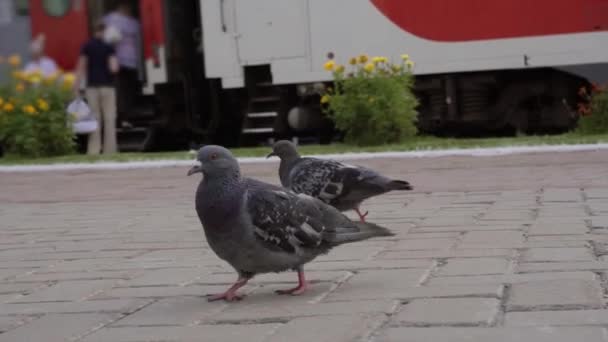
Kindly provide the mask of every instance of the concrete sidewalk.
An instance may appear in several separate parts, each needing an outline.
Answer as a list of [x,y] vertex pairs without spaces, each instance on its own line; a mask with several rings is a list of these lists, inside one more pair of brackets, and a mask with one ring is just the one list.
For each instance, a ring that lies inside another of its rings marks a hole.
[[[297,280],[295,273],[258,276],[244,290],[248,295],[241,303],[208,303],[203,295],[223,290],[236,278],[231,269],[208,249],[193,205],[194,191],[200,177],[185,177],[186,168],[113,171],[87,171],[5,174],[0,178],[0,341],[126,341],[439,341],[608,341],[608,311],[605,300],[608,259],[608,151],[485,157],[464,157],[405,159],[375,159],[356,163],[377,168],[388,174],[405,178],[415,186],[416,191],[382,196],[363,205],[370,211],[369,220],[388,226],[399,235],[343,246],[307,265],[307,276],[314,283],[311,291],[299,297],[276,296],[273,290],[292,286]],[[277,183],[276,164],[247,164],[245,174]]]

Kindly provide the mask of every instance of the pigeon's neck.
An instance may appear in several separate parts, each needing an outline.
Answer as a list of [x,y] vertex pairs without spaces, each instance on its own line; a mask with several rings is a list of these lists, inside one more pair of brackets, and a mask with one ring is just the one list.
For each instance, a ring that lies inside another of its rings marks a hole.
[[286,187],[290,186],[289,181],[289,174],[293,166],[299,161],[300,157],[297,153],[283,158],[281,160],[279,168],[279,176],[282,186]]
[[237,217],[242,201],[244,189],[241,183],[241,179],[239,175],[227,175],[218,179],[211,179],[204,178],[199,187],[196,198],[196,206],[197,212],[201,221],[205,227],[216,230],[224,228],[227,222]]

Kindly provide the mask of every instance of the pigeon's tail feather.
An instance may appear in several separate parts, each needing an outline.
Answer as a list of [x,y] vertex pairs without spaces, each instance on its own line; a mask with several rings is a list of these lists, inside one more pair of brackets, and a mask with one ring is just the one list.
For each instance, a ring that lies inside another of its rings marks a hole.
[[343,229],[337,228],[335,233],[327,240],[332,244],[337,245],[347,243],[360,241],[376,237],[383,237],[394,236],[395,234],[386,228],[370,222],[353,222],[358,229],[349,228]]
[[399,180],[393,180],[388,183],[388,188],[391,190],[413,190],[413,186],[409,183],[407,181]]

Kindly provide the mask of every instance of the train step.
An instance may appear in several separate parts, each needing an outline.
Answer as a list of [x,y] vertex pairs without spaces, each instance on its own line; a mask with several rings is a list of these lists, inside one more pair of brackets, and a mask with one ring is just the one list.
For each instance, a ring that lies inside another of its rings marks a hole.
[[253,128],[244,128],[242,131],[243,134],[265,134],[274,133],[274,128],[270,127],[257,127]]
[[278,113],[276,112],[257,112],[253,113],[248,113],[247,116],[249,118],[255,119],[256,118],[266,118],[277,117]]
[[153,130],[149,127],[131,127],[127,128],[117,128],[117,138],[119,150],[122,152],[140,152],[145,151],[148,147],[152,139],[153,134]]

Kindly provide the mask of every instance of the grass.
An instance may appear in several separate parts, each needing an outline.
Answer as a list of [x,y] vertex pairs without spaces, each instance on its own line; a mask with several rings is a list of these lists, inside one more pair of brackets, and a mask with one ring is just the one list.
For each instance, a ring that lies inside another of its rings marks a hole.
[[[427,150],[467,148],[546,145],[579,144],[608,143],[608,133],[595,135],[581,135],[573,133],[545,136],[531,136],[496,138],[454,138],[420,137],[398,144],[367,147],[361,147],[342,144],[320,145],[307,145],[299,147],[302,155],[319,154],[332,154],[354,152],[412,151],[419,150]],[[80,163],[109,161],[114,162],[172,159],[192,160],[193,156],[187,151],[175,152],[124,153],[104,156],[71,155],[56,157],[31,159],[9,156],[0,159],[0,165],[54,164],[59,163]],[[237,157],[264,157],[271,151],[268,147],[253,147],[251,148],[237,148],[231,150]]]

